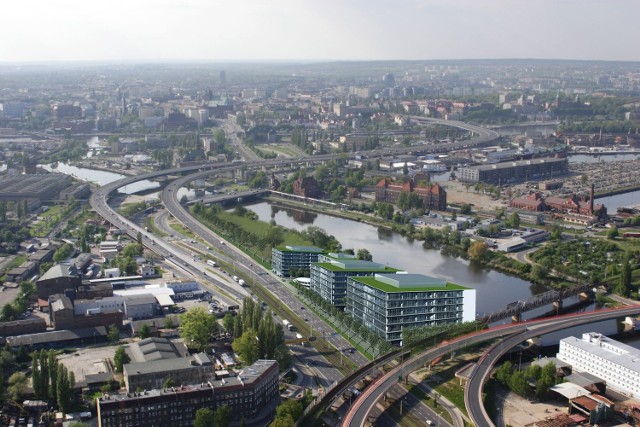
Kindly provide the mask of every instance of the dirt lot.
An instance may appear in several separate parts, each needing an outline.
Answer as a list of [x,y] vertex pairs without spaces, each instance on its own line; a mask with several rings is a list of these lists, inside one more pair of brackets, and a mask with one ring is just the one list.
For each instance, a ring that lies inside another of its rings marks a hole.
[[471,185],[467,191],[464,184],[457,181],[448,181],[442,185],[447,192],[447,202],[450,204],[472,204],[474,207],[474,211],[480,210],[485,211],[492,211],[498,208],[505,207],[508,205],[502,200],[493,200],[492,197],[476,192]]
[[101,373],[111,371],[107,361],[113,357],[118,345],[104,347],[80,349],[74,353],[60,355],[58,359],[69,371],[73,371],[75,376],[76,381],[83,381],[86,375]]

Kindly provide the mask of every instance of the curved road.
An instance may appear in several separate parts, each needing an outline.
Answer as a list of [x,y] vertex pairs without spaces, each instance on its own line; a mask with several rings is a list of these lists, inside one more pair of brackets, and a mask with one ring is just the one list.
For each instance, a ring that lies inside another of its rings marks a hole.
[[[388,389],[397,382],[399,375],[403,377],[408,373],[420,368],[427,362],[451,352],[458,350],[470,345],[509,335],[526,333],[531,330],[530,337],[566,328],[573,325],[581,324],[627,316],[640,313],[640,305],[635,306],[630,307],[569,315],[510,325],[504,325],[460,337],[430,349],[391,370],[366,389],[353,405],[343,421],[342,426],[358,427],[364,425],[368,415],[373,407]],[[473,398],[481,399],[481,392],[473,392]],[[474,418],[473,420],[476,425],[493,425],[491,424],[484,424],[482,418],[478,424]],[[522,341],[518,340],[515,344]]]
[[509,337],[493,346],[481,359],[472,372],[465,388],[465,405],[470,417],[475,425],[492,426],[494,425],[488,415],[482,402],[482,388],[489,377],[496,362],[513,347],[533,337],[569,327],[582,325],[609,318],[618,317],[640,313],[640,305],[610,311],[592,312],[592,316],[587,318],[576,316],[570,316],[566,318],[562,318],[551,324],[530,322],[526,331]]

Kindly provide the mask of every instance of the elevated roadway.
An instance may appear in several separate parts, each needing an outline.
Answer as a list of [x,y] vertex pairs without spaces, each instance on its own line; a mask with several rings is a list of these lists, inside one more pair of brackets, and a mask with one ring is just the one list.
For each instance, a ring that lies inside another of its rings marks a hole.
[[620,309],[606,310],[591,312],[589,316],[581,315],[571,315],[555,318],[555,322],[528,322],[526,330],[506,338],[497,343],[484,355],[471,373],[465,389],[465,405],[469,415],[476,426],[494,426],[482,403],[482,389],[488,379],[495,364],[501,357],[514,347],[531,338],[570,327],[588,324],[593,322],[632,315],[640,313],[640,304]]
[[[392,369],[365,390],[350,408],[341,425],[346,426],[358,427],[364,425],[371,410],[388,389],[401,378],[423,366],[432,360],[471,345],[507,336],[519,335],[517,339],[509,340],[510,344],[516,345],[523,341],[522,337],[531,337],[567,328],[572,326],[632,315],[640,313],[640,305],[630,307],[569,315],[509,325],[504,325],[463,336],[429,349]],[[484,411],[481,402],[481,392],[476,385],[474,390],[470,390],[465,397],[473,398],[480,408],[467,407],[475,413]],[[473,420],[475,425],[482,426],[492,426],[492,423],[486,424],[487,417],[483,416]],[[487,378],[488,372],[483,377],[483,382]],[[506,345],[502,350],[507,351]]]

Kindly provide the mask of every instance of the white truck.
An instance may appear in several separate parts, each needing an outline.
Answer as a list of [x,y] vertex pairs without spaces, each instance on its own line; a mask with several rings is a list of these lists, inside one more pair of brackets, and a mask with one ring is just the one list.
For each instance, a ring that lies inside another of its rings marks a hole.
[[283,322],[284,327],[291,331],[295,328],[294,327],[288,320],[284,319],[283,318],[282,324]]
[[243,287],[245,286],[245,281],[243,279],[239,279],[238,284],[239,282],[240,286],[244,286]]
[[207,264],[213,267],[216,267],[217,263],[216,265],[216,262],[210,259],[208,261],[207,259]]

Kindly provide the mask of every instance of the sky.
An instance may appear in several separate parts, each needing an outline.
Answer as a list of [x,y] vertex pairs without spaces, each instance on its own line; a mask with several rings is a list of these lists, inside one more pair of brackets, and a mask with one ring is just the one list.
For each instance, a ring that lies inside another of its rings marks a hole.
[[637,44],[640,34],[637,18],[640,14],[640,1],[635,0],[128,0],[4,0],[0,27],[0,62],[93,61],[247,61],[262,60],[404,60],[530,58],[639,61],[640,53]]

